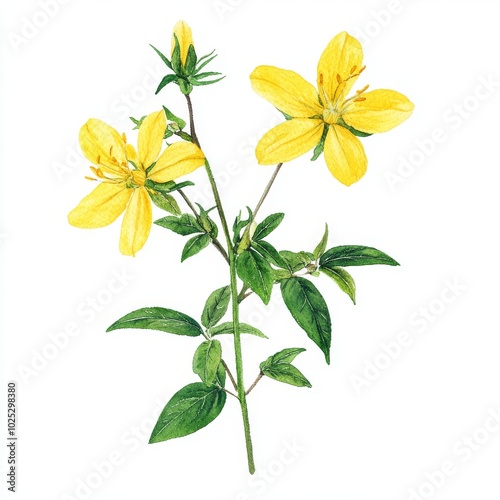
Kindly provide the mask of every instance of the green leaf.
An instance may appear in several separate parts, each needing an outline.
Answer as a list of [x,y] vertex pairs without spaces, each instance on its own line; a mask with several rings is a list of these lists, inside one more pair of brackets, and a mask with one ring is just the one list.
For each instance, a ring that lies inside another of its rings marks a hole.
[[367,137],[373,135],[373,134],[360,131],[350,126],[340,117],[337,123],[342,126],[348,130],[354,135],[360,137]]
[[184,65],[185,72],[188,76],[189,75],[193,74],[194,71],[197,63],[197,58],[195,50],[193,45],[191,44],[188,49],[188,51],[185,64]]
[[222,363],[220,363],[218,368],[214,382],[214,385],[222,389],[225,387],[226,376],[226,372]]
[[274,365],[281,364],[288,364],[292,362],[299,354],[307,350],[303,348],[287,348],[271,356],[265,361],[260,364],[261,370],[268,368]]
[[286,264],[282,258],[279,253],[272,245],[267,242],[261,240],[259,241],[252,241],[251,244],[252,247],[269,262],[279,267],[286,267]]
[[298,387],[312,387],[311,383],[307,379],[297,368],[290,364],[281,364],[262,371],[264,375],[275,380],[292,385]]
[[160,208],[166,211],[175,215],[181,215],[181,211],[175,199],[171,195],[167,194],[153,194],[150,192],[149,194],[154,204]]
[[335,281],[341,290],[345,292],[351,299],[354,304],[356,304],[355,293],[356,295],[356,286],[354,280],[350,274],[344,269],[340,267],[335,267],[319,267],[320,271]]
[[204,231],[200,224],[196,220],[192,215],[188,214],[184,214],[179,217],[167,216],[155,221],[154,223],[160,226],[170,230],[176,233],[184,236],[197,233],[203,233]]
[[323,254],[320,260],[320,266],[329,268],[334,267],[340,267],[370,265],[382,264],[384,265],[399,266],[399,263],[384,253],[374,248],[364,246],[349,245],[343,246],[333,247]]
[[243,282],[260,297],[265,304],[269,304],[273,285],[272,269],[268,262],[259,254],[251,249],[249,249],[237,256],[237,271],[238,275]]
[[167,108],[163,106],[164,111],[168,120],[175,123],[179,126],[180,129],[182,129],[186,126],[186,122],[182,119],[174,114]]
[[142,329],[157,330],[178,335],[195,337],[204,334],[201,326],[191,317],[177,311],[160,307],[151,307],[149,308],[142,308],[132,312],[124,316],[110,326],[106,331],[108,332],[120,329]]
[[325,224],[325,231],[323,236],[322,239],[313,252],[314,258],[316,260],[320,258],[326,250],[326,248],[328,240],[329,232],[328,228],[328,224]]
[[196,203],[199,208],[200,212],[199,216],[199,220],[205,232],[209,233],[213,238],[217,238],[218,234],[218,229],[217,225],[209,216],[209,212],[213,210],[215,206],[209,209],[210,210],[206,210],[198,203]]
[[155,47],[154,46],[150,44],[150,45],[160,57],[165,64],[166,64],[168,68],[172,70],[173,69],[170,61],[166,56]]
[[290,364],[298,354],[306,350],[302,348],[289,348],[281,351],[270,357],[265,361],[260,364],[260,369],[263,374],[268,377],[278,381],[299,387],[311,387],[310,383],[298,369]]
[[201,321],[202,325],[206,328],[211,328],[219,322],[225,314],[228,308],[231,296],[231,289],[229,285],[224,287],[220,288],[211,293],[207,300],[202,314]]
[[[212,328],[210,331],[211,336],[226,334],[234,334],[233,326],[233,322],[225,322]],[[258,329],[252,326],[245,323],[240,323],[240,334],[250,334],[262,338],[268,339],[268,337]]]
[[282,258],[286,266],[283,266],[283,268],[288,269],[292,273],[304,268],[311,263],[314,259],[314,255],[310,253],[304,252],[293,252],[284,250],[279,252],[280,257]]
[[151,188],[156,191],[167,194],[189,186],[194,186],[195,184],[191,181],[184,181],[180,183],[176,183],[173,181],[169,181],[165,183],[159,183],[155,182],[150,179],[146,180],[146,187]]
[[202,234],[195,236],[187,241],[185,245],[182,253],[181,262],[184,262],[186,259],[195,255],[201,251],[209,245],[211,241],[210,235],[206,234]]
[[201,57],[198,61],[198,65],[196,69],[195,68],[195,73],[197,73],[208,64],[215,58],[217,57],[217,54],[213,55],[215,51],[215,48],[211,53]]
[[236,246],[239,240],[241,231],[250,223],[253,217],[251,209],[247,206],[248,215],[248,219],[244,220],[241,219],[241,212],[237,215],[233,224],[233,242]]
[[325,142],[329,128],[329,125],[325,124],[323,131],[322,136],[319,142],[316,146],[313,153],[313,158],[312,156],[311,161],[316,161],[323,152]]
[[209,340],[202,343],[197,349],[194,355],[193,362],[193,372],[199,376],[204,384],[208,387],[212,385],[216,378],[218,368],[222,358],[222,348],[220,342],[217,340]]
[[285,215],[284,213],[277,213],[269,216],[265,218],[262,222],[258,224],[253,235],[252,239],[256,240],[260,240],[264,238],[277,228],[282,221]]
[[171,74],[167,75],[163,78],[158,86],[156,91],[155,94],[157,94],[167,85],[175,81],[177,81],[177,76],[174,74]]
[[180,56],[180,44],[177,35],[173,34],[174,40],[174,46],[171,57],[171,62],[173,71],[178,75],[182,75],[182,66]]
[[297,323],[318,346],[324,353],[327,364],[330,364],[331,328],[331,320],[327,305],[323,297],[313,283],[306,279],[301,277],[296,277],[281,281],[281,292],[285,303],[290,312]]
[[169,401],[162,412],[152,432],[149,443],[154,443],[185,436],[193,433],[208,425],[221,413],[226,401],[226,393],[218,387],[206,387],[203,383],[197,382],[186,386],[177,392]]
[[214,80],[208,81],[200,81],[193,77],[190,78],[190,83],[195,86],[204,86],[213,84],[217,83],[225,78],[225,76],[221,76],[223,77]]

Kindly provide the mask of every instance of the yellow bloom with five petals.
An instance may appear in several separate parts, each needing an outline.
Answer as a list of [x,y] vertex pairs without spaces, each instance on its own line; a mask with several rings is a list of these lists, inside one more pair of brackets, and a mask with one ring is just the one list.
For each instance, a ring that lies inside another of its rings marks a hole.
[[268,131],[258,143],[256,150],[257,159],[260,164],[267,165],[290,161],[309,151],[324,140],[323,150],[327,166],[334,177],[345,185],[350,185],[359,180],[366,173],[367,159],[362,143],[355,134],[364,135],[388,131],[405,121],[412,113],[414,106],[407,97],[393,90],[378,90],[367,92],[368,86],[358,91],[351,97],[346,97],[363,70],[363,51],[359,41],[343,31],[332,39],[322,54],[317,69],[317,89],[295,72],[270,66],[258,66],[250,76],[254,91],[292,118]]
[[180,142],[170,145],[160,156],[166,125],[164,110],[152,113],[145,118],[139,129],[137,151],[132,145],[127,144],[125,136],[121,136],[114,128],[97,119],[91,119],[81,128],[79,138],[81,148],[86,158],[96,165],[90,167],[96,178],[88,178],[100,181],[99,185],[70,212],[68,219],[71,225],[81,228],[97,228],[109,225],[125,212],[121,227],[120,242],[120,251],[125,255],[134,256],[143,246],[148,238],[152,223],[152,206],[149,194],[155,193],[146,185],[147,179],[159,183],[165,183],[187,174],[204,165],[205,159],[201,150],[194,144],[187,142]]

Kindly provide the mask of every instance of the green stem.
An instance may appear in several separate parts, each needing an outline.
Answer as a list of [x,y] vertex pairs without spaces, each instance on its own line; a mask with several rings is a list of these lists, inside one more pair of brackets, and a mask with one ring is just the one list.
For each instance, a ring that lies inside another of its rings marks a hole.
[[[208,160],[205,160],[205,166],[214,197],[226,240],[230,271],[230,281],[233,323],[237,390],[242,414],[246,445],[249,472],[254,475],[255,469],[248,411],[244,384],[242,350],[241,343],[237,282],[236,265],[236,258],[227,221],[216,182]],[[192,103],[189,95],[186,96],[190,120],[190,129],[194,144],[200,146],[195,129],[193,110]]]

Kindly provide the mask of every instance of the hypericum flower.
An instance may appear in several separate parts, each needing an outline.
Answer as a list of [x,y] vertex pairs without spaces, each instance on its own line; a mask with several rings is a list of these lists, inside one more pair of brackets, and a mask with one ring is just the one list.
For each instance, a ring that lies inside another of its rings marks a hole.
[[360,179],[366,171],[367,160],[363,146],[356,136],[388,131],[405,121],[412,113],[414,106],[406,96],[391,90],[378,90],[367,92],[367,85],[349,98],[345,98],[364,68],[362,47],[358,40],[343,31],[332,39],[321,56],[317,70],[317,89],[295,72],[270,66],[258,66],[250,76],[254,90],[291,118],[267,132],[258,143],[256,150],[257,159],[260,164],[267,165],[289,161],[302,155],[318,145],[323,148],[326,163],[333,176],[345,185],[350,185]]
[[166,183],[191,172],[205,163],[203,152],[191,142],[178,142],[171,145],[160,155],[166,124],[165,114],[163,110],[149,114],[139,128],[137,152],[132,145],[127,144],[125,135],[121,136],[115,129],[98,119],[91,119],[81,128],[79,138],[81,148],[86,158],[96,165],[90,167],[96,178],[87,177],[88,179],[100,181],[99,185],[70,212],[68,219],[71,225],[81,228],[97,228],[109,225],[125,212],[121,227],[120,242],[121,254],[133,256],[142,248],[148,237],[152,223],[152,206],[149,194],[155,194],[146,184],[147,179],[158,183]]
[[180,60],[183,66],[185,65],[190,45],[194,46],[192,32],[191,28],[186,22],[181,20],[182,21],[178,21],[174,27],[172,38],[171,51],[171,56],[172,56],[176,45],[175,38],[177,37],[179,43],[180,49]]

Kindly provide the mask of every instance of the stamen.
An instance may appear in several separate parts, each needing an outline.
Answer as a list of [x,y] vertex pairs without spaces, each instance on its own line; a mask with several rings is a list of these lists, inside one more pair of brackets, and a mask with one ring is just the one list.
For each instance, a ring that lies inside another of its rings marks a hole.
[[357,67],[355,64],[351,69],[350,73],[351,75],[354,74],[355,70],[356,72]]
[[362,73],[366,68],[366,65],[365,65],[359,70],[358,75]]
[[85,179],[88,180],[93,181],[97,181],[97,179],[87,176],[85,176]]
[[125,133],[122,133],[122,138],[125,144],[126,142],[127,144],[127,138]]
[[355,102],[361,102],[366,101],[366,97],[359,97],[357,98],[356,98],[352,101]]
[[361,94],[365,92],[369,87],[369,85],[365,85],[362,89],[356,91],[356,94],[360,95]]
[[339,75],[341,74],[337,74],[336,77],[338,84],[341,84],[342,82],[343,81],[341,76]]
[[324,80],[324,78],[322,72],[319,76],[319,82],[322,87]]
[[101,164],[101,157],[102,156],[98,155],[97,160],[97,164]]

